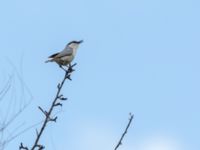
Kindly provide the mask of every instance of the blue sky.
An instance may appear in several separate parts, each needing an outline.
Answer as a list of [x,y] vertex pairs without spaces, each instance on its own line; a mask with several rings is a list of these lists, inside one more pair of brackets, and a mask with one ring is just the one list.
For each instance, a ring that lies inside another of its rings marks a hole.
[[[86,150],[91,149],[113,149],[127,123],[129,111],[135,114],[135,118],[121,149],[126,150],[136,149],[141,150],[195,150],[200,148],[199,140],[200,136],[199,106],[200,74],[199,67],[200,31],[199,10],[200,2],[196,0],[114,0],[103,0],[99,1],[85,0],[66,1],[62,0],[55,1],[39,0],[30,1],[20,0],[0,1],[0,16],[1,20],[0,29],[1,52],[0,61],[1,84],[3,85],[12,73],[15,78],[19,80],[17,73],[9,62],[13,63],[31,92],[33,97],[30,105],[10,128],[11,130],[23,123],[22,129],[41,121],[43,117],[37,108],[38,105],[47,108],[55,94],[56,86],[63,76],[63,72],[54,64],[45,64],[44,62],[48,56],[62,49],[69,41],[83,39],[84,43],[80,46],[77,56],[74,61],[78,64],[72,77],[74,81],[66,83],[62,93],[69,98],[62,109],[58,111],[59,122],[48,127],[40,142],[45,144],[48,150],[57,150],[65,148]],[[28,145],[32,145],[36,130],[33,128],[16,139],[8,145],[6,149],[16,149],[21,141]],[[19,83],[13,83],[16,87],[16,93],[20,93]],[[16,99],[17,103],[22,103],[20,98]],[[23,99],[24,104],[29,97]],[[4,108],[0,109],[5,112]]]

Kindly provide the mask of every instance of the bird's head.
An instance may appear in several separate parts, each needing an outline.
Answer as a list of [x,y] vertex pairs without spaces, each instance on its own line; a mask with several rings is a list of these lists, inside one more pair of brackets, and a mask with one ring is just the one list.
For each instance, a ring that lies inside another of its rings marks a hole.
[[75,49],[78,48],[79,44],[80,44],[84,41],[82,40],[78,41],[72,41],[67,44],[67,46],[68,46],[74,49],[75,47]]

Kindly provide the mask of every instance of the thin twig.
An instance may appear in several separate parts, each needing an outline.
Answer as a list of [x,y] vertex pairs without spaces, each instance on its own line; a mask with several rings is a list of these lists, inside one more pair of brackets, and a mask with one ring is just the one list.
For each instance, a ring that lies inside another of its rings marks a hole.
[[[56,122],[57,118],[57,116],[55,117],[50,116],[52,115],[52,113],[53,109],[58,106],[62,106],[61,102],[58,101],[61,100],[59,101],[66,100],[68,99],[66,98],[64,98],[63,95],[60,94],[62,88],[64,84],[67,79],[70,80],[72,79],[70,77],[72,72],[74,71],[72,67],[73,67],[77,64],[75,64],[65,70],[64,68],[61,69],[64,69],[65,73],[63,80],[58,84],[57,88],[57,92],[55,97],[48,111],[46,111],[39,106],[38,108],[39,108],[41,112],[45,115],[45,119],[40,130],[38,131],[37,132],[37,136],[35,141],[31,149],[30,150],[35,150],[36,150],[37,147],[37,150],[42,150],[44,149],[44,146],[40,144],[39,145],[39,141],[46,127],[49,122]],[[29,150],[29,149],[26,148],[28,147],[24,147],[22,143],[20,146],[21,150],[24,149],[25,149]]]
[[23,143],[21,143],[19,149],[22,150],[28,150],[28,147],[23,146]]
[[123,138],[124,138],[127,133],[132,121],[134,117],[135,116],[130,113],[130,118],[125,130],[122,135],[119,141],[114,149],[115,150],[117,150],[118,149],[120,145],[122,145]]

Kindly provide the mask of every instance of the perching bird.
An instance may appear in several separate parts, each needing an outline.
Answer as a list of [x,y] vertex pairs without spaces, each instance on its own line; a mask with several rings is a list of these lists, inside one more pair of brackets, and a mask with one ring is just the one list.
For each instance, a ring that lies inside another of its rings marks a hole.
[[70,63],[71,63],[75,56],[80,43],[81,43],[84,41],[82,40],[78,41],[72,41],[68,43],[64,49],[60,52],[54,54],[48,57],[50,59],[44,62],[47,62],[45,63],[50,62],[56,62],[60,67],[64,66],[71,65]]

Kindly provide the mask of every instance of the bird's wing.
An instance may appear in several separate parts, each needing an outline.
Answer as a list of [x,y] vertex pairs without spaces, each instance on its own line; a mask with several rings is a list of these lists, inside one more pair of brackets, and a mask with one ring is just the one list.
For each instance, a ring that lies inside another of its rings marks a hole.
[[54,54],[53,54],[47,58],[52,58],[59,54],[60,53],[56,53]]
[[69,56],[73,54],[73,49],[69,47],[66,47],[64,50],[54,56],[54,57],[59,58],[65,56]]

